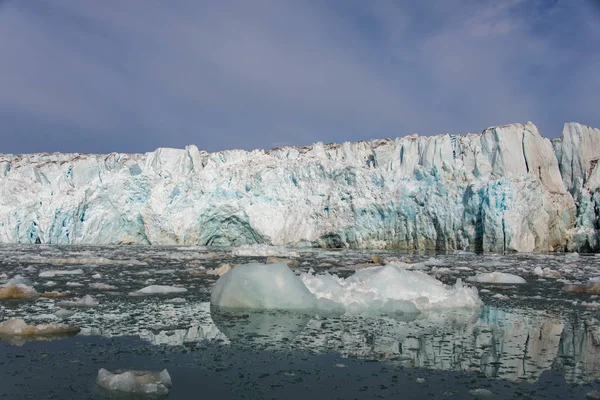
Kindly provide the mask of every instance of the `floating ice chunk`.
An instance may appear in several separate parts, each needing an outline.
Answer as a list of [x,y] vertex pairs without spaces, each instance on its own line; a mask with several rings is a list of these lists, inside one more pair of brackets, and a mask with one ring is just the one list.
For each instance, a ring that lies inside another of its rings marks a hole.
[[44,278],[49,278],[57,276],[68,275],[79,275],[83,274],[83,270],[81,269],[76,269],[72,270],[53,270],[40,272],[38,276]]
[[66,286],[73,287],[80,287],[84,286],[84,285],[78,282],[74,282],[70,281],[66,283]]
[[93,275],[92,274],[92,278],[96,279],[100,279],[102,278],[101,274],[97,273]]
[[0,336],[42,336],[68,334],[75,334],[79,332],[79,328],[63,324],[51,324],[27,325],[23,319],[10,319],[0,324]]
[[28,299],[37,298],[39,295],[36,290],[32,287],[28,286],[24,284],[12,284],[10,285],[0,286],[0,300],[24,299]]
[[267,256],[266,264],[271,264],[278,263],[282,262],[287,264],[290,267],[299,267],[300,265],[300,261],[296,259],[282,257],[270,256],[268,258]]
[[134,259],[126,260],[115,260],[102,257],[88,257],[84,258],[70,257],[65,258],[46,258],[21,260],[22,262],[31,263],[38,263],[60,265],[82,265],[86,264],[101,265],[113,264],[114,265],[145,265],[145,263],[139,261]]
[[187,292],[187,289],[182,287],[169,286],[165,285],[150,285],[139,290],[135,292],[130,293],[130,295],[142,295],[161,294],[178,293],[182,293]]
[[[366,268],[358,271],[346,279],[340,278],[336,275],[304,273],[299,276],[313,294],[320,298],[326,298],[343,305],[354,312],[359,311],[374,311],[387,312],[400,311],[406,313],[422,311],[428,309],[474,307],[480,306],[481,302],[476,289],[463,286],[462,281],[458,279],[455,286],[449,287],[436,279],[418,271],[409,271],[395,264],[390,264],[385,266]],[[408,302],[414,305],[407,308]]]
[[213,289],[211,295],[211,304],[218,307],[229,308],[268,309],[287,309],[294,310],[315,308],[316,299],[302,282],[289,268],[285,263],[266,264],[251,263],[236,266],[228,273],[220,277]]
[[114,290],[118,288],[115,286],[103,283],[92,283],[88,285],[90,288],[98,290]]
[[48,281],[44,283],[44,286],[50,287],[51,286],[55,286],[57,283],[54,281]]
[[18,274],[19,275],[16,275],[12,278],[7,281],[3,286],[17,285],[20,284],[32,287],[33,283],[27,278],[23,276]]
[[574,253],[569,253],[565,255],[565,261],[568,262],[572,262],[577,261],[580,257],[579,253],[577,252],[572,252]]
[[62,309],[60,309],[56,311],[54,315],[59,318],[61,319],[65,319],[75,314],[75,312],[70,310]]
[[59,307],[72,308],[91,308],[96,307],[100,304],[92,297],[87,295],[82,298],[70,301],[62,301],[57,304]]
[[486,389],[478,388],[480,389],[474,389],[469,391],[468,393],[472,396],[476,398],[490,398],[494,396],[492,392]]
[[235,256],[260,257],[276,256],[281,257],[298,257],[300,256],[298,252],[284,247],[280,247],[272,246],[261,244],[256,244],[254,245],[243,245],[233,249],[232,254]]
[[534,274],[541,277],[548,278],[556,279],[560,279],[563,277],[558,272],[549,268],[542,268],[538,266],[534,270]]
[[409,271],[394,265],[366,268],[345,279],[327,273],[316,275],[312,272],[302,273],[298,277],[283,263],[266,265],[260,264],[251,264],[239,265],[218,280],[211,294],[211,304],[218,307],[260,309],[317,309],[323,311],[356,313],[371,312],[413,314],[426,309],[472,307],[477,307],[481,305],[476,289],[463,286],[460,278],[454,287],[448,287],[441,282],[421,272]]
[[233,268],[228,264],[222,264],[217,268],[213,269],[205,270],[205,274],[223,276]]
[[187,300],[183,298],[181,298],[177,297],[179,298],[174,298],[167,300],[166,299],[166,303],[177,304],[182,304],[187,302]]
[[174,269],[164,269],[162,270],[157,270],[153,272],[156,274],[173,274],[177,271]]
[[592,282],[585,284],[571,284],[565,286],[564,290],[568,292],[580,294],[600,294],[600,283],[596,282]]
[[489,273],[484,273],[474,276],[467,278],[467,281],[473,282],[486,283],[513,284],[523,284],[527,282],[524,279],[516,275],[507,273],[497,272],[493,272]]
[[98,371],[97,384],[107,390],[113,391],[142,394],[147,395],[167,395],[172,384],[171,377],[166,369],[160,372],[146,371],[116,371],[112,373],[103,368]]

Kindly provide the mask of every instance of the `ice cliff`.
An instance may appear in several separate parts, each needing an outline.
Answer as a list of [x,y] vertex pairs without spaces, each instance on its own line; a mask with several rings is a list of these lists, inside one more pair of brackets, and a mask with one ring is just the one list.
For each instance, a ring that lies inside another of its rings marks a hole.
[[349,143],[248,151],[236,150],[208,153],[190,145],[184,149],[161,148],[147,154],[57,154],[0,155],[0,243],[237,245],[263,243],[276,245],[378,248],[502,251],[600,250],[600,130],[573,123],[565,124],[562,138],[551,141],[542,137],[532,123],[488,128],[482,134],[423,136],[412,135],[401,138]]

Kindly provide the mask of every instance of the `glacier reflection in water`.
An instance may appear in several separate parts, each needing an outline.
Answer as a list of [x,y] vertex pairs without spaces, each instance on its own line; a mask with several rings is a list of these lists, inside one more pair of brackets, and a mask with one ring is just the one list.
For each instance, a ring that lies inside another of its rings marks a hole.
[[480,372],[487,376],[511,380],[534,381],[546,370],[554,368],[563,371],[568,383],[580,383],[600,378],[600,331],[589,324],[535,310],[505,310],[487,306],[480,310],[458,310],[421,314],[413,322],[387,317],[345,316],[320,318],[285,312],[252,312],[224,313],[213,310],[212,318],[217,327],[235,346],[269,348],[296,348],[319,353],[339,353],[346,357],[383,361],[405,366],[439,370],[456,370]]

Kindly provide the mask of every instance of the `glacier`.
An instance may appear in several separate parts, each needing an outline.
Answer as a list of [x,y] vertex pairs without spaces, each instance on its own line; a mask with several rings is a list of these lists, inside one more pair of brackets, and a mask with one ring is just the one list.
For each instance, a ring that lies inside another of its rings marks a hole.
[[232,150],[210,153],[191,145],[183,149],[160,148],[146,154],[78,154],[44,153],[18,155],[0,154],[0,243],[83,244],[141,244],[197,246],[238,246],[262,244],[271,246],[422,250],[494,252],[511,251],[599,251],[600,243],[600,130],[575,123],[565,123],[562,137],[551,140],[543,137],[531,122],[488,128],[482,134],[421,136],[415,134],[395,139],[377,140],[248,151]]

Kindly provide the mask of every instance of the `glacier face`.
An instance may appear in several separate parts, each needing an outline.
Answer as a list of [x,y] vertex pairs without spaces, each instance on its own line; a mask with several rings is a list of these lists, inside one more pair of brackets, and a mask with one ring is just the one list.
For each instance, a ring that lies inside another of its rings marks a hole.
[[423,136],[412,135],[401,138],[348,143],[249,151],[237,150],[209,153],[192,146],[181,149],[161,148],[146,154],[58,154],[0,155],[0,243],[206,245],[233,246],[262,243],[274,245],[336,247],[500,251],[600,250],[600,130],[573,123],[565,124],[562,139],[547,140],[532,123],[488,128],[482,134]]

